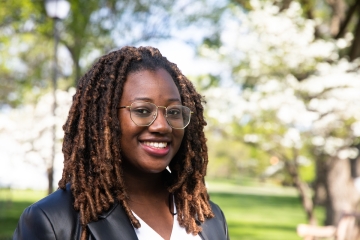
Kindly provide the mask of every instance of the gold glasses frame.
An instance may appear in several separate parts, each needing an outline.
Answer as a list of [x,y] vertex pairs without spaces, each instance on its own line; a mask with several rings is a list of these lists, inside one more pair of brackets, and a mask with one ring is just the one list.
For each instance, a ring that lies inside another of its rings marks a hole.
[[[185,129],[189,124],[191,120],[191,116],[193,113],[187,106],[181,105],[172,105],[167,107],[163,106],[159,106],[153,103],[145,101],[134,101],[136,102],[132,102],[129,106],[121,106],[116,108],[120,109],[124,109],[126,108],[130,109],[130,117],[134,124],[138,126],[150,126],[156,119],[158,115],[158,112],[159,108],[163,108],[165,109],[165,113],[164,115],[167,122],[171,128],[176,129]],[[155,106],[156,108],[156,110],[154,114],[153,115],[153,120],[148,124],[144,125],[140,125],[136,123],[132,117],[131,111],[132,105],[135,103],[147,103]],[[180,128],[173,127],[171,123],[170,123],[167,115],[167,111],[168,107],[172,107],[175,106],[179,106],[183,107],[188,108],[190,113],[188,122],[184,127]]]

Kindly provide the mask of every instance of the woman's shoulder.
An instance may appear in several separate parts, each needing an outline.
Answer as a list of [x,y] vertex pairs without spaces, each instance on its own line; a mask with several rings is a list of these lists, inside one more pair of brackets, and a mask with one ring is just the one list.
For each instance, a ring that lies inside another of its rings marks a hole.
[[70,188],[70,184],[67,184],[65,189],[59,189],[44,198],[33,204],[26,209],[25,209],[24,213],[34,211],[41,211],[49,217],[47,218],[58,217],[70,218],[78,216],[76,212],[73,207],[73,202],[74,200]]
[[215,215],[219,215],[220,214],[223,219],[224,217],[224,215],[220,207],[215,203],[211,201],[209,201],[211,207],[213,212]]
[[17,228],[15,230],[13,239],[52,239],[59,238],[58,234],[66,238],[64,230],[65,229],[74,236],[79,231],[78,214],[73,207],[73,198],[68,184],[65,189],[59,189],[53,193],[26,208],[20,217]]
[[201,224],[203,231],[202,229],[202,234],[207,236],[207,239],[225,239],[223,240],[229,239],[228,230],[228,228],[225,217],[221,209],[218,205],[211,201],[209,201],[211,207],[214,214],[214,217],[206,220],[206,221]]

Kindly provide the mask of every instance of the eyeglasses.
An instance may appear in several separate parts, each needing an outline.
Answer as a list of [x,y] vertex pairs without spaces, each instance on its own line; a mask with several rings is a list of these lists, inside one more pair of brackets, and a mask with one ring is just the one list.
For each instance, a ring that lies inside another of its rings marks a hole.
[[181,105],[172,105],[167,107],[163,106],[158,106],[152,103],[148,102],[144,102],[138,101],[139,102],[134,102],[129,106],[122,106],[118,107],[119,109],[128,108],[130,109],[130,117],[133,122],[138,126],[150,126],[155,120],[158,114],[158,108],[165,108],[165,117],[168,124],[174,129],[183,129],[189,125],[190,121],[192,112],[188,107]]

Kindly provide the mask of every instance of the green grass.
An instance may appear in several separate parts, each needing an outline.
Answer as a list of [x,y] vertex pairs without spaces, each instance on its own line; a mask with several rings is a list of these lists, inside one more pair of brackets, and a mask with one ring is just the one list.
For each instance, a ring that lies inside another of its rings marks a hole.
[[[283,188],[271,186],[239,186],[231,182],[221,181],[210,181],[208,184],[211,200],[219,205],[222,209],[226,217],[228,223],[230,236],[230,240],[301,240],[296,234],[296,226],[300,223],[306,223],[306,218],[295,190],[291,188]],[[6,240],[10,239],[16,226],[19,217],[25,208],[46,195],[44,191],[17,190],[8,190],[0,189],[0,240]],[[323,212],[320,208],[316,213],[317,216],[323,216]],[[319,218],[319,222],[323,219]]]
[[211,199],[221,207],[227,219],[230,235],[232,240],[240,239],[243,240],[249,239],[254,240],[262,240],[266,239],[283,240],[300,239],[296,234],[296,227],[298,223],[305,222],[305,218],[297,198],[286,196],[275,196],[259,195],[220,193],[211,193]]
[[46,192],[42,191],[22,190],[18,190],[0,189],[0,240],[10,239],[17,225],[19,217],[25,208],[46,195]]
[[[222,209],[228,222],[230,237],[231,240],[300,240],[296,233],[296,228],[299,223],[306,223],[306,217],[304,211],[302,210],[301,203],[294,189],[290,188],[283,188],[271,186],[263,187],[251,187],[235,186],[230,184],[215,182],[210,182],[208,185],[211,200],[219,205]],[[322,208],[316,211],[317,216],[323,216]]]

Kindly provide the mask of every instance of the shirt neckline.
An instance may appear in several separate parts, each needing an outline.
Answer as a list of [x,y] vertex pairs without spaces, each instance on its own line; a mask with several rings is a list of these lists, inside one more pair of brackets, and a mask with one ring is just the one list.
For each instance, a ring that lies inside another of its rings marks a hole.
[[[139,234],[142,235],[146,236],[149,239],[153,239],[155,236],[157,240],[157,239],[161,240],[165,240],[158,233],[143,220],[132,210],[131,210],[133,214],[139,221],[141,225],[141,228],[139,229],[134,228],[137,235]],[[173,215],[173,221],[171,233],[170,238],[170,240],[172,239],[173,233],[175,228],[175,224],[178,222],[177,217],[176,215]],[[175,203],[174,194],[173,196],[173,210],[177,212],[176,206]]]

